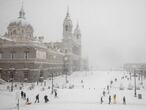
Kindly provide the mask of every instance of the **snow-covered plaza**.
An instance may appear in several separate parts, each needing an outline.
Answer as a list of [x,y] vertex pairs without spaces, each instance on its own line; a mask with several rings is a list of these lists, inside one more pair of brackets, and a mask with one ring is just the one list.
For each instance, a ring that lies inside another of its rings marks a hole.
[[[47,82],[45,83],[39,83],[37,86],[37,83],[24,83],[23,86],[22,90],[20,90],[21,84],[19,83],[14,83],[14,86],[17,85],[14,89],[14,91],[10,92],[7,87],[11,87],[11,83],[7,83],[3,84],[0,85],[0,110],[18,110],[17,106],[18,100],[19,99],[19,110],[139,110],[145,110],[146,108],[146,82],[144,79],[143,81],[143,85],[142,85],[140,80],[138,80],[138,76],[136,81],[137,87],[137,97],[134,97],[134,77],[130,80],[129,76],[130,75],[125,72],[121,71],[91,71],[87,72],[76,72],[71,75],[67,76],[69,83],[66,84],[65,81],[66,76],[61,75],[63,76],[54,77],[54,82],[53,80],[54,88],[57,92],[57,97],[54,97],[54,92],[53,94],[51,93],[52,89],[51,84],[52,86],[52,79],[50,78],[44,82]],[[30,105],[27,105],[25,99],[22,99],[20,95],[21,91],[24,91],[26,94],[26,98],[29,98]],[[37,94],[39,94],[40,103],[34,103]],[[44,102],[44,96],[47,95],[49,99],[49,102],[47,103]],[[116,102],[114,105],[113,100],[113,95],[116,94]],[[126,104],[123,104],[123,96],[127,97],[126,98]],[[110,94],[111,96],[111,104],[108,104]],[[139,99],[138,96],[140,94],[142,95],[142,99]],[[103,96],[103,102],[101,105],[101,97]],[[30,90],[30,88],[33,84],[34,88]],[[107,88],[108,84],[109,86],[109,94]],[[105,95],[104,97],[103,95],[103,91],[105,91]],[[129,88],[133,89],[131,90],[127,89]],[[111,85],[111,81],[113,82]],[[19,97],[18,96],[19,93]]]

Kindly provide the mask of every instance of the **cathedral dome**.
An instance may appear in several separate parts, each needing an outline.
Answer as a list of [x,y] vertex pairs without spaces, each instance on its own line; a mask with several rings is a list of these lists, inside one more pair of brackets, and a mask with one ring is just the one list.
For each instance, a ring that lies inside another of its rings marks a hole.
[[33,30],[33,28],[31,24],[26,20],[22,18],[17,18],[16,20],[12,20],[9,24],[8,27],[18,27],[29,28]]
[[23,6],[19,12],[19,17],[16,19],[10,22],[8,26],[8,36],[16,40],[20,40],[18,41],[23,40],[27,40],[25,39],[29,40],[33,39],[33,28],[31,24],[25,19],[25,13],[23,8]]

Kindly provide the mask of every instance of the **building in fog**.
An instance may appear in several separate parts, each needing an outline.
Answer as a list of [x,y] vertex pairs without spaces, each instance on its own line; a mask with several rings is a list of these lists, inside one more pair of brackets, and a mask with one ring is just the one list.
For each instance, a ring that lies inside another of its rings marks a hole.
[[61,42],[43,42],[43,38],[42,36],[38,37],[34,37],[33,32],[34,34],[34,30],[32,25],[28,22],[27,21],[25,17],[25,13],[23,8],[23,6],[19,12],[19,15],[17,19],[9,23],[8,27],[7,28],[8,32],[7,32],[2,36],[0,36],[0,70],[1,78],[8,81],[14,78],[15,81],[36,81],[49,77],[51,74],[56,75],[64,74],[66,71],[69,75],[72,71],[79,71],[80,69],[80,64],[82,60],[81,55],[81,34],[78,23],[73,32],[73,26],[72,21],[69,14],[69,11],[67,11],[66,16],[63,22],[63,38]]
[[144,63],[128,63],[123,65],[123,69],[129,73],[132,74],[136,73],[139,77],[140,80],[140,76],[142,80],[143,75],[145,79],[146,77],[146,64]]

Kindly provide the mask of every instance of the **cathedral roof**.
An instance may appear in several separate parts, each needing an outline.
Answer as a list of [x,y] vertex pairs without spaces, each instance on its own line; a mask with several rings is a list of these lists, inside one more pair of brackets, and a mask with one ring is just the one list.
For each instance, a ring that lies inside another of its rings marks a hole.
[[33,28],[29,22],[25,19],[25,13],[23,7],[24,6],[22,6],[19,12],[19,17],[17,19],[13,20],[9,23],[8,28],[10,26],[14,27],[12,26],[16,27],[18,26],[21,27],[29,27],[33,29]]
[[26,20],[22,18],[18,18],[16,19],[11,21],[8,26],[8,27],[12,26],[10,27],[18,27],[16,26],[23,27],[27,27],[28,28],[29,27],[33,29],[32,25]]

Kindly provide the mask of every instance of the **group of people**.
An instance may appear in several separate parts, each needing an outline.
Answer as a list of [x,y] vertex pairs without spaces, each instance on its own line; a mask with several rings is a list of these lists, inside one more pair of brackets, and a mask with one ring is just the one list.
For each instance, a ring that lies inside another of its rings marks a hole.
[[[113,102],[113,104],[116,104],[117,103],[117,100],[116,100],[116,94],[113,95],[113,98],[111,97],[111,95],[109,95],[109,97],[108,97],[108,104],[111,104]],[[123,96],[123,104],[126,104],[126,97],[125,96]],[[100,101],[101,102],[101,105],[103,103],[103,96],[101,97],[101,101]],[[112,100],[113,99],[113,100]]]
[[[24,91],[20,91],[22,92],[19,94],[21,94],[21,98],[25,100],[26,100],[26,105],[30,105],[32,103],[30,102],[28,96],[26,99],[26,93]],[[40,98],[38,97],[40,97],[38,93],[35,98],[35,102],[33,103],[39,103],[40,102]],[[47,95],[44,96],[44,101],[45,103],[49,102],[49,99]],[[57,94],[57,90],[54,90],[54,96],[55,98],[58,97]]]
[[[116,104],[117,103],[117,99],[116,101],[117,97],[115,93],[113,96],[113,98],[110,94],[109,96],[110,92],[110,88],[112,88],[113,81],[111,79],[110,83],[110,87],[108,84],[106,88],[108,97],[108,104],[112,104],[110,103]],[[101,105],[104,101],[103,102],[103,97],[107,96],[106,95],[105,87],[102,93],[102,95],[100,99],[100,101]],[[123,104],[126,104],[126,97],[124,95],[122,99],[123,100]],[[115,78],[114,81],[117,82],[117,78]]]
[[26,93],[23,91],[21,91],[21,97],[22,99],[26,99]]

